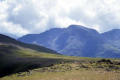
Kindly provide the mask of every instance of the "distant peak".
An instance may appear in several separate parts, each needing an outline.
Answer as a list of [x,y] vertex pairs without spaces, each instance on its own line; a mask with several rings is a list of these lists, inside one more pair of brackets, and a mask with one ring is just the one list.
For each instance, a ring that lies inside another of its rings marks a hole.
[[81,29],[86,31],[93,30],[93,29],[88,28],[84,26],[78,25],[71,25],[67,28],[74,29]]
[[118,32],[119,34],[120,30],[120,29],[112,29],[112,30],[105,32],[102,34],[109,33],[117,33]]
[[120,33],[120,29],[113,29],[110,31],[118,32],[119,31]]
[[70,25],[69,28],[77,28],[86,29],[90,29],[86,27],[85,26],[77,25],[76,25]]
[[70,27],[82,27],[84,26],[78,25],[73,25],[75,24],[68,26]]

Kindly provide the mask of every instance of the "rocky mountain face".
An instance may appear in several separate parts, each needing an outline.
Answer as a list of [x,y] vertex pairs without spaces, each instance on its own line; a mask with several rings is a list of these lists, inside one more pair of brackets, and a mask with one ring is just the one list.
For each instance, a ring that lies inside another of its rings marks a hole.
[[18,39],[19,41],[27,43],[40,45],[51,49],[57,51],[59,53],[66,55],[74,56],[91,57],[97,57],[114,58],[120,58],[120,31],[119,29],[115,29],[101,34],[96,31],[96,30],[88,28],[78,25],[71,25],[67,28],[57,28],[51,29],[47,31],[40,34],[29,34],[22,37]]

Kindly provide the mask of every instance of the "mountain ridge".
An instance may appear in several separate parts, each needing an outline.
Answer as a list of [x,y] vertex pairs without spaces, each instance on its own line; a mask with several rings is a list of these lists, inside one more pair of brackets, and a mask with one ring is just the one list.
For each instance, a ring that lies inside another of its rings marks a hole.
[[[108,39],[107,41],[108,36],[106,36],[106,33],[100,33],[93,29],[78,25],[70,25],[69,27],[65,28],[54,28],[40,34],[38,34],[26,35],[18,39],[19,41],[27,43],[35,44],[43,46],[54,50],[58,52],[59,53],[72,56],[76,56],[89,57],[106,57],[104,58],[110,57],[108,56],[110,55],[105,56],[107,55],[104,53],[106,53],[111,50],[116,49],[113,51],[116,52],[115,50],[118,50],[118,48],[116,48],[109,43],[107,43]],[[114,56],[116,57],[113,53],[111,57],[115,58],[114,57]],[[108,47],[111,46],[112,48],[112,49]],[[115,53],[115,54],[119,56],[119,54],[117,54]],[[102,55],[106,55],[104,56]]]

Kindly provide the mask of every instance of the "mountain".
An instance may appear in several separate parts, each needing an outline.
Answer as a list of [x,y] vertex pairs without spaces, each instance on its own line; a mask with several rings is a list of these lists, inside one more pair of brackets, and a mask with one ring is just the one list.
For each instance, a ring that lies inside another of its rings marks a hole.
[[54,28],[40,34],[29,34],[22,37],[18,39],[19,41],[27,43],[40,45],[54,50],[58,52],[59,53],[66,55],[74,56],[91,57],[96,57],[113,58],[120,58],[120,35],[120,31],[119,29],[115,29],[101,34],[96,31],[96,30],[88,28],[83,26],[77,25],[71,25],[67,28]]
[[95,30],[87,28],[82,26],[76,25],[72,25],[67,28],[55,28],[47,31],[40,34],[32,34],[26,35],[18,39],[18,40],[22,42],[34,44],[41,45],[46,47],[57,51],[58,52],[66,55],[77,56],[94,57],[95,57],[94,53],[95,55],[97,48],[102,42],[101,39],[102,41],[101,35]]

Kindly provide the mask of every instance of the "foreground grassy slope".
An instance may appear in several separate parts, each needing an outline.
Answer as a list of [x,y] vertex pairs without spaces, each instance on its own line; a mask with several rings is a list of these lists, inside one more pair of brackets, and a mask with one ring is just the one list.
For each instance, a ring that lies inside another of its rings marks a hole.
[[0,77],[14,73],[24,71],[26,71],[30,69],[41,67],[48,66],[55,63],[60,61],[62,59],[58,59],[46,58],[48,57],[44,58],[45,55],[44,54],[48,55],[49,57],[49,53],[37,51],[26,48],[18,47],[11,45],[6,45],[2,44],[1,46],[0,44]]
[[0,47],[0,77],[1,77],[12,74],[14,73],[27,71],[31,69],[44,67],[48,67],[53,65],[54,64],[58,64],[62,62],[68,62],[77,60],[79,59],[74,57],[70,58],[69,56],[65,56],[58,54],[49,53],[40,51],[33,50],[28,48],[25,48],[9,44],[1,44]]
[[10,80],[15,79],[19,80],[23,79],[32,80],[37,79],[35,80],[44,79],[44,80],[51,79],[57,80],[61,79],[63,80],[67,79],[71,80],[69,79],[120,79],[120,60],[118,59],[113,59],[107,60],[99,58],[89,58],[79,57],[63,56],[63,55],[47,53],[33,50],[26,48],[17,47],[10,45],[0,45],[0,65],[1,63],[0,70],[0,74],[1,78],[0,79],[5,79]]
[[[80,62],[76,61],[78,62],[67,62],[59,64],[54,64],[53,66],[45,67],[40,68],[31,70],[28,72],[24,72],[18,73],[8,76],[2,78],[0,79],[9,80],[120,80],[120,69],[119,71],[120,65],[114,64],[108,64],[107,62],[101,63],[100,64],[96,62],[94,63],[87,63],[87,61],[82,62],[78,61]],[[93,62],[92,60],[91,62]],[[115,61],[114,62],[115,64]]]
[[44,47],[31,44],[26,44],[18,41],[14,39],[4,35],[0,34],[0,77],[14,73],[24,71],[26,71],[30,69],[41,67],[48,66],[61,60],[59,59],[54,59],[46,58],[42,58],[38,56],[39,57],[35,56],[32,55],[35,55],[35,53],[40,54],[42,55],[43,53],[47,54],[52,53],[52,54],[56,54],[58,53],[50,49]]
[[120,80],[120,73],[118,72],[109,71],[105,71],[101,69],[102,70],[91,70],[82,69],[78,70],[75,70],[63,72],[41,72],[36,70],[36,71],[33,70],[31,74],[29,74],[25,72],[20,74],[16,74],[9,76],[7,76],[0,79],[3,80]]

